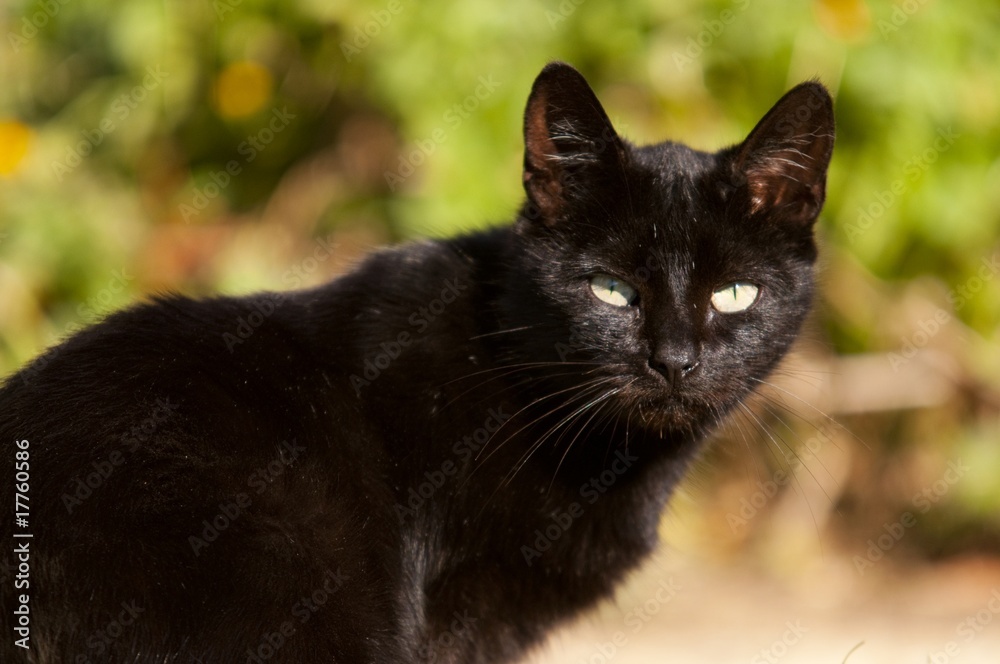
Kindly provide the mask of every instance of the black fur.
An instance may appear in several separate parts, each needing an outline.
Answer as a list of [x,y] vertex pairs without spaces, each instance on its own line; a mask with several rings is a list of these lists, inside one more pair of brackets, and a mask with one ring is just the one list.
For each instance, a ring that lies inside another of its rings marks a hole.
[[[7,380],[0,392],[0,444],[5,462],[0,507],[8,524],[14,510],[16,441],[28,440],[30,491],[30,539],[8,539],[5,548],[30,542],[30,588],[15,589],[13,575],[1,589],[4,662],[508,662],[518,660],[555,625],[596,604],[655,548],[660,512],[706,433],[770,371],[792,343],[809,307],[815,251],[811,227],[821,206],[833,138],[832,104],[822,85],[807,82],[784,96],[743,144],[709,155],[672,142],[635,148],[616,135],[589,86],[573,68],[558,62],[543,69],[531,92],[525,117],[527,201],[512,227],[381,251],[346,276],[314,290],[199,300],[170,296],[120,312],[60,344]],[[713,291],[735,280],[759,285],[759,298],[745,313],[719,314],[709,303]],[[595,298],[588,281],[596,273],[615,275],[638,290],[636,303],[618,308]],[[30,595],[30,649],[14,646],[20,594]]]

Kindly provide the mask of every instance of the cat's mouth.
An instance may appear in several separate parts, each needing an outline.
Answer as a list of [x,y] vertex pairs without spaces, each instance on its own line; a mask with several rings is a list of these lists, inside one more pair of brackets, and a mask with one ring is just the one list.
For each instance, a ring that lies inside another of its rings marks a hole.
[[633,379],[621,393],[624,409],[631,413],[631,418],[639,425],[650,430],[669,430],[681,432],[699,431],[719,421],[738,396],[734,392],[736,385],[712,387],[705,384],[704,377],[699,375],[699,367],[696,365],[687,369],[681,368],[665,375],[660,371],[652,369]]
[[681,398],[650,398],[637,401],[633,407],[634,418],[645,428],[652,430],[668,430],[685,432],[699,429],[705,424],[709,414],[707,409],[702,408],[699,402]]

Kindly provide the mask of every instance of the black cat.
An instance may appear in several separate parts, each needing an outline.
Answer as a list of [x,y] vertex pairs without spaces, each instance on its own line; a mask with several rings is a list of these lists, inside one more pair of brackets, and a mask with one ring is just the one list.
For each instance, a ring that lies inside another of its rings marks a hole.
[[710,155],[672,142],[638,148],[619,138],[585,79],[567,64],[547,65],[535,82],[526,107],[524,183],[528,198],[513,226],[441,241],[417,243],[375,253],[351,273],[315,290],[198,300],[169,296],[122,311],[68,339],[7,380],[0,392],[0,440],[5,461],[0,506],[15,535],[5,545],[14,567],[1,593],[5,662],[511,662],[521,657],[554,626],[605,598],[656,546],[660,511],[707,433],[767,375],[792,343],[809,308],[816,251],[811,228],[822,206],[834,132],[831,99],[821,84],[805,82],[784,96],[741,144]]

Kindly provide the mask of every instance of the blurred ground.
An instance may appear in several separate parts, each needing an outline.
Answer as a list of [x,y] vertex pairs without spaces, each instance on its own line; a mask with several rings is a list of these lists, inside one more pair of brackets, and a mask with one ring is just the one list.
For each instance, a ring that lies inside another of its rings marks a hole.
[[[851,561],[838,558],[819,559],[793,576],[776,577],[742,565],[713,566],[667,551],[636,575],[615,601],[557,634],[531,662],[535,664],[633,664],[658,662],[735,664],[739,663],[788,662],[824,664],[946,664],[994,664],[1000,660],[1000,563],[993,559],[964,559],[937,566],[922,566],[862,579],[857,576]],[[668,587],[677,590],[672,596],[658,590]]]

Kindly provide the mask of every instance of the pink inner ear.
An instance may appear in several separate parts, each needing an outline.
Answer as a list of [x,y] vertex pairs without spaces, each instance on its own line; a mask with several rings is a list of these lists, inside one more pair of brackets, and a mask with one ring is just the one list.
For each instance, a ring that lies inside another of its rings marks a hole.
[[751,213],[755,213],[791,202],[797,188],[807,185],[795,179],[783,168],[768,164],[761,164],[748,172],[748,183],[751,201]]
[[822,181],[825,176],[825,170],[815,168],[817,157],[809,152],[816,152],[817,145],[810,145],[805,152],[792,146],[772,151],[758,156],[756,162],[749,166],[746,174],[752,214],[768,209],[780,209],[793,215],[808,215],[822,203]]
[[529,163],[533,170],[544,170],[550,167],[546,155],[555,154],[555,147],[549,134],[547,111],[547,96],[543,91],[538,93],[532,100],[531,105],[527,112],[525,134],[526,147]]
[[547,96],[543,93],[532,100],[532,106],[528,111],[525,131],[528,168],[524,174],[524,182],[544,216],[549,219],[557,214],[562,194],[562,186],[556,171],[557,166],[549,156],[557,153],[556,147],[550,136],[547,115]]

